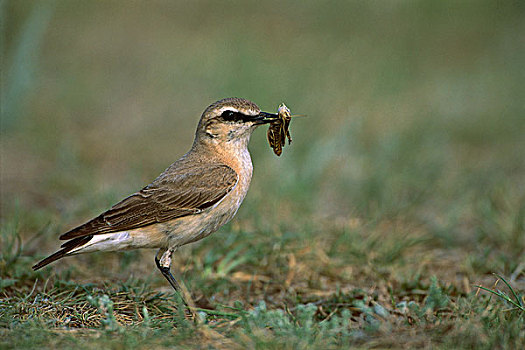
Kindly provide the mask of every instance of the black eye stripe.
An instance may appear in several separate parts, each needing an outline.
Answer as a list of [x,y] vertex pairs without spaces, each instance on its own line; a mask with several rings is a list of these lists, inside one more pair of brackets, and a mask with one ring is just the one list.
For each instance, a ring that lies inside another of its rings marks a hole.
[[226,110],[221,114],[220,118],[226,121],[232,121],[236,122],[239,121],[243,121],[247,116],[240,112],[230,111],[232,110]]

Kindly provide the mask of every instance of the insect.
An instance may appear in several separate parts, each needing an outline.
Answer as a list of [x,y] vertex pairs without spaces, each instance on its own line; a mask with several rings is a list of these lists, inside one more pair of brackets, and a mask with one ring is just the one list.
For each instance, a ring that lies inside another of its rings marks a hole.
[[277,117],[274,122],[273,120],[270,124],[267,134],[268,141],[270,146],[273,150],[276,155],[279,156],[282,154],[282,149],[285,144],[286,138],[288,138],[288,142],[289,144],[293,141],[289,132],[289,128],[291,119],[290,111],[283,102],[278,109]]

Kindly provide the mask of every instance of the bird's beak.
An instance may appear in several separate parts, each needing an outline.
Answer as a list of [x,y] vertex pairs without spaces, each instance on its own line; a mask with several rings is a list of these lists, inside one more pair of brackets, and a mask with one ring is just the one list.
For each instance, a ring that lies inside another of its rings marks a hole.
[[278,115],[273,113],[261,112],[258,115],[253,117],[252,121],[254,121],[256,125],[260,125],[269,123],[278,119]]

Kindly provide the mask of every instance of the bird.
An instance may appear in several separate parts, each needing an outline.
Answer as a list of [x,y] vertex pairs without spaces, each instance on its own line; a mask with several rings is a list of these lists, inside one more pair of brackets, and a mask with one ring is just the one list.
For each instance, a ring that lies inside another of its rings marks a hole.
[[155,264],[165,278],[186,303],[179,284],[171,273],[172,256],[179,247],[202,239],[210,235],[233,218],[247,194],[252,177],[253,167],[248,145],[251,135],[258,126],[269,123],[277,118],[277,114],[262,112],[255,103],[245,99],[232,97],[220,100],[207,107],[202,114],[198,123],[193,144],[188,152],[172,164],[152,182],[140,190],[127,197],[96,217],[62,234],[58,239],[66,241],[59,250],[34,265],[32,270],[37,270],[59,259],[73,255],[101,251],[120,251],[144,248],[156,248]]

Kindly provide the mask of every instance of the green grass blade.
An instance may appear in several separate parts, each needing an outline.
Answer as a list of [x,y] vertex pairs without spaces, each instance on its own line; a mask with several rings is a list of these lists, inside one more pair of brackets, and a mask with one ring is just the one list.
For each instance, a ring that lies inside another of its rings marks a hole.
[[495,275],[506,284],[509,290],[511,291],[517,302],[523,310],[523,305],[519,296],[516,292],[510,285],[503,277],[496,273],[493,274]]

